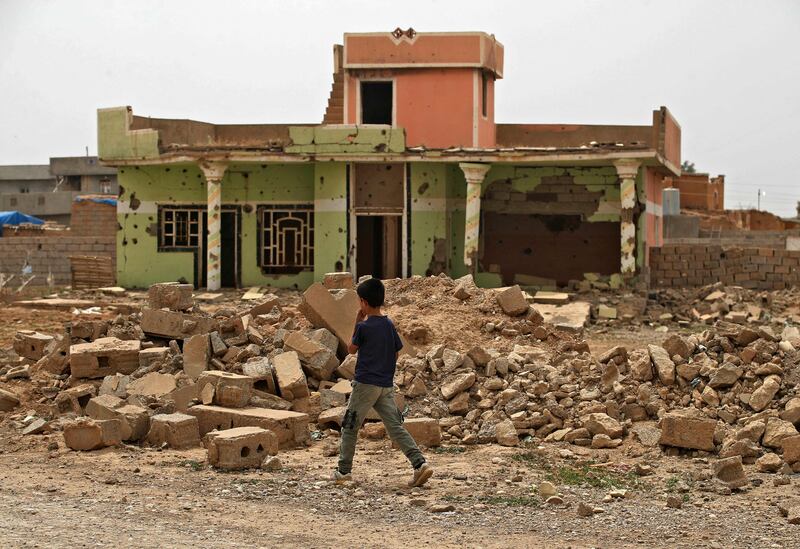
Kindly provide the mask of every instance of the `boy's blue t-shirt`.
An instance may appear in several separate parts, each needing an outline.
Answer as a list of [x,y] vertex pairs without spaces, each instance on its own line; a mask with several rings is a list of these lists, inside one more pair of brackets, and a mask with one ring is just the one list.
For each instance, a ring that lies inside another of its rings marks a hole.
[[355,381],[362,383],[384,387],[392,387],[396,364],[396,354],[403,346],[399,336],[391,320],[385,316],[370,316],[363,321],[356,324],[352,343],[358,347],[358,354],[355,375]]

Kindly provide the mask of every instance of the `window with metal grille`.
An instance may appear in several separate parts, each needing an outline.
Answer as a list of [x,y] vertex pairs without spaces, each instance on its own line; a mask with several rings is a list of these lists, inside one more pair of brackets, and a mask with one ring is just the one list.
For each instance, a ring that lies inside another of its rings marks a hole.
[[202,209],[193,209],[161,208],[159,212],[160,216],[160,248],[184,248],[199,247],[201,242],[202,224]]
[[313,204],[289,204],[261,206],[258,210],[259,223],[260,265],[263,271],[269,273],[293,273],[313,268],[314,233]]

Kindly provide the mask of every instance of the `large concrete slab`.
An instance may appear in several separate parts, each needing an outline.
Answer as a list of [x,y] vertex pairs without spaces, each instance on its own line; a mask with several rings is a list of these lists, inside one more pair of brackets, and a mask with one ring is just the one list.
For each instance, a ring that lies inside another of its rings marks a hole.
[[187,413],[198,418],[201,436],[215,430],[223,430],[238,427],[259,427],[274,432],[278,438],[278,442],[281,448],[303,445],[310,440],[308,429],[309,416],[303,413],[263,408],[227,408],[211,405],[199,405],[189,408]]
[[173,311],[145,309],[142,312],[141,328],[146,334],[171,339],[182,339],[199,334],[205,334],[218,330],[218,322],[213,318],[196,315],[191,315]]
[[536,304],[535,308],[543,317],[545,322],[561,329],[572,331],[581,331],[590,317],[590,303],[578,301],[562,305],[546,304]]

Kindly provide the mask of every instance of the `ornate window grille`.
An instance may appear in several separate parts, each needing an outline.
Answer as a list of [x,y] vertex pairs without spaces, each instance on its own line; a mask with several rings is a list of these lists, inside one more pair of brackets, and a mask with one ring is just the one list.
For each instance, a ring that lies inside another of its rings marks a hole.
[[314,233],[313,204],[305,204],[289,205],[267,205],[259,207],[260,265],[263,271],[267,273],[293,273],[313,268]]
[[202,210],[186,208],[160,208],[159,212],[160,224],[160,248],[193,248],[200,247],[202,235]]

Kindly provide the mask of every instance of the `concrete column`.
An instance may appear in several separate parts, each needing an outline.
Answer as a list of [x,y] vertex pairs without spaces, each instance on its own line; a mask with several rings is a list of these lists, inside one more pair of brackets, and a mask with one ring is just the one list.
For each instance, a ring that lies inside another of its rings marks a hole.
[[205,177],[207,184],[207,222],[206,226],[207,234],[206,252],[207,256],[207,267],[206,274],[208,291],[214,291],[219,290],[221,286],[221,215],[221,185],[223,177],[227,168],[227,164],[216,162],[201,162],[200,167]]
[[490,170],[490,165],[471,163],[460,163],[459,166],[464,173],[467,184],[467,191],[465,221],[464,261],[471,273],[475,274],[478,266],[478,250],[479,242],[481,189],[486,173]]
[[635,181],[639,170],[640,162],[633,160],[621,160],[614,163],[620,180],[620,191],[621,213],[620,227],[621,233],[621,274],[626,277],[634,276],[636,269],[635,251],[637,243],[636,238],[636,229],[633,217],[634,209],[636,202],[636,186]]

